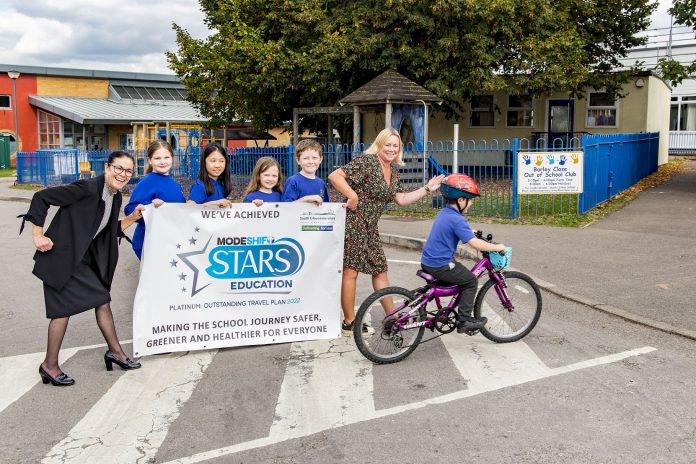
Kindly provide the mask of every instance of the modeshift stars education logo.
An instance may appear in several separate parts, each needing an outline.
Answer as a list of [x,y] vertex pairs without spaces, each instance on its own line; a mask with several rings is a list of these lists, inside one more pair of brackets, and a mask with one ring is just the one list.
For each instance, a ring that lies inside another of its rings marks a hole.
[[[190,283],[190,295],[194,296],[216,281],[231,280],[230,289],[253,289],[286,288],[293,284],[285,279],[281,287],[271,280],[260,280],[286,277],[294,275],[303,267],[305,260],[305,251],[297,240],[288,237],[278,239],[267,236],[237,237],[218,237],[214,240],[212,234],[202,247],[195,250],[175,254],[176,258],[169,262],[170,266],[178,268],[179,262],[177,258],[191,271],[187,274],[185,270],[177,276],[183,285],[181,291],[185,293],[189,291],[188,283]],[[236,279],[247,279],[252,282],[243,286],[234,284]],[[198,240],[193,234],[187,245],[195,246]],[[181,250],[183,245],[177,242],[176,249]],[[199,232],[199,228],[195,228],[195,232]]]

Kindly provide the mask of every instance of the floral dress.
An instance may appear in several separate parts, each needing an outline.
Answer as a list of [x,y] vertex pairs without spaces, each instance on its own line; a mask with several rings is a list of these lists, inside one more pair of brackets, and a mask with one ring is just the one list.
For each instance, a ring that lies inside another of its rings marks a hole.
[[364,274],[376,275],[387,271],[387,261],[379,238],[378,222],[387,204],[394,201],[396,193],[403,191],[397,166],[392,163],[390,184],[388,185],[384,177],[379,159],[376,154],[364,154],[355,158],[342,168],[346,175],[348,184],[357,194],[359,200],[357,210],[347,209],[344,254],[344,266]]

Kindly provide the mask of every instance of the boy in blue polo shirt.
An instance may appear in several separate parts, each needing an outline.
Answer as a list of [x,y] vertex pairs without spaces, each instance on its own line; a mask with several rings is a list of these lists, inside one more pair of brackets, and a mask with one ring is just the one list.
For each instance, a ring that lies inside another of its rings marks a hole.
[[320,167],[322,160],[322,148],[320,144],[314,140],[308,139],[299,142],[296,147],[295,152],[296,159],[301,169],[299,173],[288,178],[283,189],[282,202],[310,202],[320,205],[324,202],[330,202],[326,185],[322,179],[316,176],[316,172]]
[[485,326],[487,318],[483,317],[476,319],[472,314],[477,288],[477,278],[470,270],[454,259],[457,246],[460,241],[479,251],[505,251],[504,244],[493,244],[477,238],[463,215],[469,208],[476,197],[480,196],[477,185],[469,176],[462,174],[453,174],[445,178],[440,187],[446,205],[436,217],[421,255],[421,266],[424,271],[445,282],[464,286],[459,302],[457,332],[471,334]]

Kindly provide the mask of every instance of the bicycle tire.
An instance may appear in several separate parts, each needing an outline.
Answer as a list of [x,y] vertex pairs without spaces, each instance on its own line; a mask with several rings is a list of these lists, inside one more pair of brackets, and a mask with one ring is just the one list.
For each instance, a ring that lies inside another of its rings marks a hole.
[[[383,298],[390,296],[399,300],[394,301],[395,309],[402,305],[410,306],[416,299],[416,295],[408,289],[397,287],[387,287],[371,294],[362,303],[356,315],[353,332],[355,343],[360,352],[369,360],[377,364],[387,364],[399,362],[407,357],[416,349],[422,338],[425,330],[424,326],[393,332],[385,325],[386,320],[380,301]],[[408,322],[413,323],[427,320],[425,308],[420,307],[416,313]],[[364,333],[362,329],[363,323],[375,330],[372,334]]]
[[477,318],[483,316],[488,316],[488,321],[481,331],[482,335],[492,341],[499,343],[507,343],[517,341],[529,334],[539,320],[542,309],[542,299],[539,287],[530,276],[519,272],[512,271],[504,273],[507,294],[515,307],[515,311],[507,311],[494,288],[495,282],[492,278],[485,283],[477,294],[474,306],[474,314]]

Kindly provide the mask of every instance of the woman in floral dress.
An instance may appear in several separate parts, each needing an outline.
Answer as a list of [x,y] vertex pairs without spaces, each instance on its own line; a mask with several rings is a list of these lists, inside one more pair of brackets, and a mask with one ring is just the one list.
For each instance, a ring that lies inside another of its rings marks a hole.
[[[411,204],[423,198],[429,192],[437,190],[445,176],[441,175],[431,178],[425,186],[410,192],[403,191],[397,166],[402,163],[403,146],[398,131],[390,128],[381,131],[368,149],[345,166],[336,170],[329,175],[329,179],[333,186],[347,198],[347,209],[341,301],[344,317],[342,328],[344,335],[350,335],[353,329],[356,283],[359,272],[372,275],[372,284],[375,291],[389,286],[386,258],[380,242],[378,226],[379,219],[386,205],[393,201],[402,207]],[[362,331],[368,328],[364,325]]]

